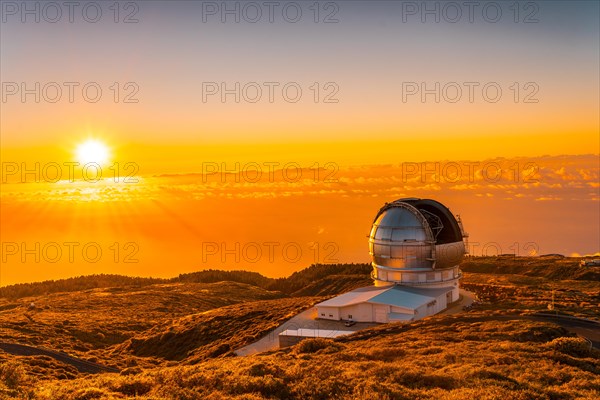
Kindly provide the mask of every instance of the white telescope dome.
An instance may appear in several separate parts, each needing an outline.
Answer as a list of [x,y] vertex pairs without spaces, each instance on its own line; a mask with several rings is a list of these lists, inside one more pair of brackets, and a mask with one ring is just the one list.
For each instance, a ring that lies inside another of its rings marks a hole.
[[372,257],[373,275],[376,285],[390,284],[421,285],[437,286],[438,282],[448,284],[461,277],[458,267],[465,253],[464,234],[460,223],[445,206],[435,200],[408,198],[385,204],[376,215],[369,237],[369,249]]
[[412,198],[403,198],[384,205],[375,216],[369,238],[369,248],[372,259],[374,285],[356,289],[327,300],[316,305],[318,318],[337,321],[346,319],[351,321],[384,323],[393,321],[405,323],[440,313],[460,301],[459,280],[461,276],[459,265],[465,253],[465,241],[468,236],[464,233],[460,217],[455,218],[448,208],[435,200]]

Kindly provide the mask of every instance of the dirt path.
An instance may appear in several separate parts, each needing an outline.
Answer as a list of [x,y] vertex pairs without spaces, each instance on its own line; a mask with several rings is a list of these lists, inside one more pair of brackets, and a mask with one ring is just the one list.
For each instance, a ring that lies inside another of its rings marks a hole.
[[115,368],[106,366],[69,356],[69,355],[44,348],[5,342],[0,342],[0,349],[10,354],[24,356],[39,355],[43,355],[51,357],[57,360],[73,366],[80,372],[87,373],[119,372],[119,370]]

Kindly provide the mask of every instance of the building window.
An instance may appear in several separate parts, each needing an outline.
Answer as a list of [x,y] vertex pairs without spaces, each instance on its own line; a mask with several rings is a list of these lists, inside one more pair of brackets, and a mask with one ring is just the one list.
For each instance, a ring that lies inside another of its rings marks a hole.
[[330,315],[328,316],[332,318],[334,316],[332,314],[328,314]]
[[321,313],[321,316],[325,316],[325,313]]
[[348,314],[348,318],[351,319],[353,318],[352,315]]

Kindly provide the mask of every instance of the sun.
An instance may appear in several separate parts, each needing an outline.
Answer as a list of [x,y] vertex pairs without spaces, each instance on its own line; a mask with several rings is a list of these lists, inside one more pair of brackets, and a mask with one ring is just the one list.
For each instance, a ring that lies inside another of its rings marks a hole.
[[78,162],[82,164],[86,164],[95,163],[101,165],[106,165],[109,161],[110,152],[107,145],[100,141],[95,139],[89,139],[84,142],[78,145],[76,152],[76,157]]

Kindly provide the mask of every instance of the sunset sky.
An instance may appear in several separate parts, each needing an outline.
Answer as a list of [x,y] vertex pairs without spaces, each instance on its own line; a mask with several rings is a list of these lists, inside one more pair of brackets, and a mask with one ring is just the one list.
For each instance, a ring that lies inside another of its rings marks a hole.
[[[57,23],[45,21],[56,14],[41,15],[40,22],[3,4],[0,43],[2,183],[0,197],[2,255],[0,285],[97,273],[170,276],[203,268],[246,269],[281,277],[316,262],[368,262],[367,237],[375,213],[383,203],[401,197],[428,197],[440,200],[461,215],[474,243],[499,243],[503,253],[527,254],[534,242],[537,253],[590,254],[600,251],[599,3],[591,1],[520,2],[518,11],[501,1],[501,15],[496,23],[478,7],[469,23],[467,9],[455,24],[453,10],[440,11],[440,22],[407,11],[407,2],[379,1],[320,2],[316,17],[313,2],[295,2],[303,14],[295,24],[277,8],[270,23],[267,8],[253,24],[254,10],[241,11],[240,21],[206,7],[209,2],[141,1],[120,4],[117,24],[109,2],[102,2],[102,16],[97,23],[88,22],[77,8],[71,24],[66,8]],[[108,153],[101,182],[66,182],[66,167],[59,183],[13,170],[80,161],[77,148],[91,139],[104,144]],[[56,262],[13,254],[13,244],[50,249],[48,243],[99,243],[105,254],[95,263],[78,256],[71,263],[65,255]],[[276,242],[275,260],[226,257],[213,253],[213,243],[244,247]],[[256,180],[250,175],[223,177],[221,167],[231,171],[255,163],[263,167],[263,176]],[[279,169],[287,164],[302,167],[302,178],[291,179],[276,172],[270,177],[265,163]],[[442,168],[451,161],[462,166],[477,162],[472,172],[449,178]],[[235,88],[236,82],[247,89],[236,103],[234,95],[208,94],[208,89]],[[103,91],[97,103],[86,101],[81,87],[92,82]],[[294,261],[277,250],[292,242],[303,251],[301,259]],[[434,95],[408,94],[408,89],[434,88],[439,83],[439,103]],[[482,167],[492,167],[503,168],[498,181],[482,175]],[[301,88],[302,96],[292,103],[281,88]],[[426,161],[434,172],[420,176],[420,169]],[[495,103],[488,97],[497,87],[502,91]],[[40,91],[21,96],[23,87],[34,92],[39,81]],[[123,262],[129,251],[137,263]],[[53,103],[57,86],[63,97]],[[254,100],[257,86],[262,90],[262,98]],[[115,164],[121,178],[114,182]],[[75,88],[70,102],[68,84]],[[269,102],[269,85],[275,89]]]

